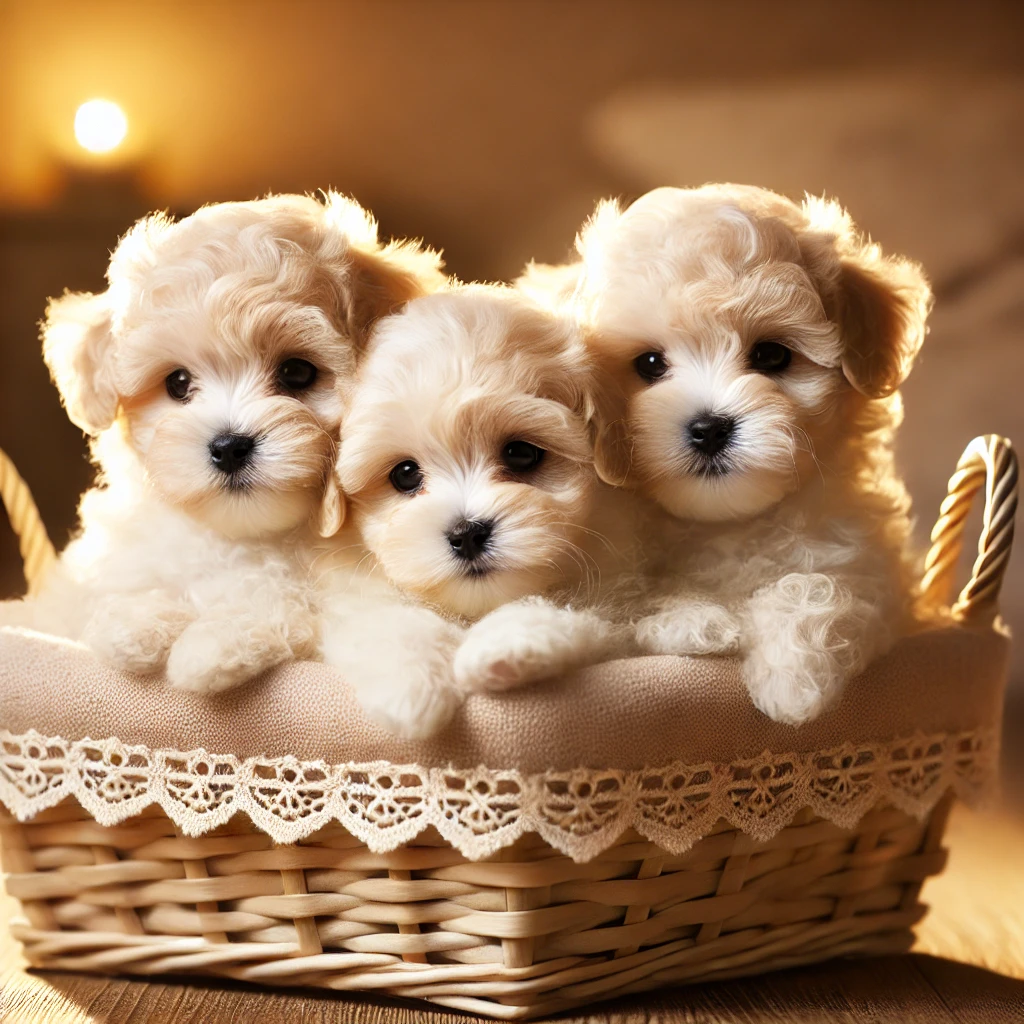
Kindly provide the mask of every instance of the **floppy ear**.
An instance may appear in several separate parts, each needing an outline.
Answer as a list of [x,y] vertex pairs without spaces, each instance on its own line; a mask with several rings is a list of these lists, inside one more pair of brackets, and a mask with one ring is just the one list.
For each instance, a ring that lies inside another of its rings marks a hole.
[[594,459],[595,469],[600,479],[609,486],[624,487],[629,483],[631,472],[632,444],[623,417],[604,421],[594,419]]
[[324,196],[320,257],[330,276],[335,295],[334,307],[338,326],[360,351],[364,348],[374,322],[392,312],[411,299],[435,290],[446,283],[441,255],[417,242],[396,240],[386,245],[379,244],[377,225],[373,217],[356,202],[330,190]]
[[867,245],[851,256],[842,256],[839,280],[838,311],[843,346],[842,367],[844,375],[854,388],[869,398],[883,398],[897,390],[907,377],[926,334],[926,321],[931,303],[931,291],[921,266],[909,260],[883,257],[877,245]]
[[113,354],[112,315],[106,294],[76,293],[66,292],[62,297],[50,300],[42,327],[43,355],[70,419],[86,433],[96,435],[112,425],[117,414],[119,398],[113,375]]
[[353,246],[349,253],[342,288],[342,315],[347,336],[352,339],[359,351],[363,349],[375,322],[395,311],[410,300],[435,290],[445,283],[440,255],[413,242],[393,242],[384,247]]
[[339,532],[345,520],[346,514],[346,502],[337,480],[336,474],[333,468],[328,477],[323,498],[319,510],[318,530],[321,537],[330,538]]
[[799,240],[811,276],[817,278],[829,318],[840,324],[843,374],[854,388],[871,399],[882,398],[894,392],[906,378],[925,337],[933,295],[922,267],[909,259],[884,256],[880,247],[861,237],[848,214],[836,201],[807,195],[801,207],[808,229]]
[[602,481],[611,486],[620,487],[628,485],[632,475],[632,455],[633,443],[628,431],[627,420],[627,398],[614,374],[599,365],[593,375],[594,389],[591,423],[593,434],[595,470]]

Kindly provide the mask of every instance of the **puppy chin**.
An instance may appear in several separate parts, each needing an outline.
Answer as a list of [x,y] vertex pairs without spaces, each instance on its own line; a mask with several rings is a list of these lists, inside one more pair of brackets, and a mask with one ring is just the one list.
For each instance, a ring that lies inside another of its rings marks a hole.
[[480,575],[463,574],[419,595],[429,602],[440,606],[454,614],[469,619],[477,619],[504,604],[544,590],[551,582],[541,579],[538,575],[525,571],[494,570]]
[[651,484],[651,495],[667,511],[678,518],[706,522],[718,522],[751,518],[769,509],[798,488],[797,474],[782,474],[767,471],[747,470],[733,472],[714,477],[687,476],[683,478],[664,479]]
[[240,540],[289,532],[307,523],[312,514],[316,498],[314,491],[276,492],[264,485],[250,490],[228,491],[223,490],[207,499],[186,509],[193,517],[229,539]]

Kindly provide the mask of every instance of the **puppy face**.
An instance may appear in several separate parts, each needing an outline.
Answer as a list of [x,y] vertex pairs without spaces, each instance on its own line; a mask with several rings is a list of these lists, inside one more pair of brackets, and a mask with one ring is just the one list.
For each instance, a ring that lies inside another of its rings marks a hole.
[[580,572],[579,542],[594,486],[585,410],[587,368],[581,343],[567,323],[537,309],[509,289],[468,285],[413,301],[405,310],[379,324],[350,412],[345,418],[339,466],[340,480],[366,544],[394,584],[463,617],[477,617],[507,601],[565,583]]
[[857,404],[887,396],[902,381],[923,338],[930,291],[918,267],[905,261],[883,259],[876,247],[863,244],[843,211],[830,203],[807,203],[802,209],[768,191],[731,186],[713,186],[696,190],[658,189],[623,212],[610,203],[601,206],[580,237],[583,279],[578,290],[604,380],[597,453],[599,472],[610,482],[639,487],[678,517],[708,520],[743,518],[757,514],[795,490],[857,432]]
[[372,221],[354,204],[330,195],[326,205],[298,196],[209,207],[176,225],[158,216],[138,224],[120,244],[111,262],[109,291],[101,296],[69,295],[51,304],[45,329],[45,353],[72,418],[92,434],[116,430],[141,461],[147,482],[163,500],[230,536],[239,537],[293,530],[321,506],[334,458],[343,400],[370,322],[428,286],[437,259],[423,253],[424,273],[418,277],[407,249],[381,250]]

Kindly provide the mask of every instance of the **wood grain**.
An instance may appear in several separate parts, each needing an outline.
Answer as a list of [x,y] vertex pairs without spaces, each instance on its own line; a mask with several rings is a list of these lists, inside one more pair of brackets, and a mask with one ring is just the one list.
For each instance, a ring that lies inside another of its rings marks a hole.
[[[957,807],[947,832],[951,855],[948,872],[926,884],[923,899],[934,907],[920,928],[914,955],[834,962],[730,982],[690,986],[652,995],[607,1003],[590,1011],[557,1018],[565,1024],[852,1024],[894,1021],[903,1024],[999,1024],[1024,1019],[1024,819],[1009,815],[981,816]],[[4,931],[0,938],[0,1019],[6,1024],[384,1024],[454,1024],[472,1019],[465,1015],[393,1000],[333,996],[327,993],[299,991],[270,992],[245,985],[186,980],[174,983],[24,971],[18,947]],[[5,921],[15,904],[4,896],[0,917]]]

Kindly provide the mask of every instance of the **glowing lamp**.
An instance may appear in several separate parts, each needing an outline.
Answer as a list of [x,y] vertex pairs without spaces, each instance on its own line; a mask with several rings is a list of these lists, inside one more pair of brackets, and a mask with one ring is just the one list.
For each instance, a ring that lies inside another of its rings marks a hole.
[[121,144],[127,134],[128,126],[127,119],[121,108],[115,103],[102,99],[94,99],[81,104],[76,113],[74,123],[75,138],[80,146],[93,153],[99,154],[111,152]]

